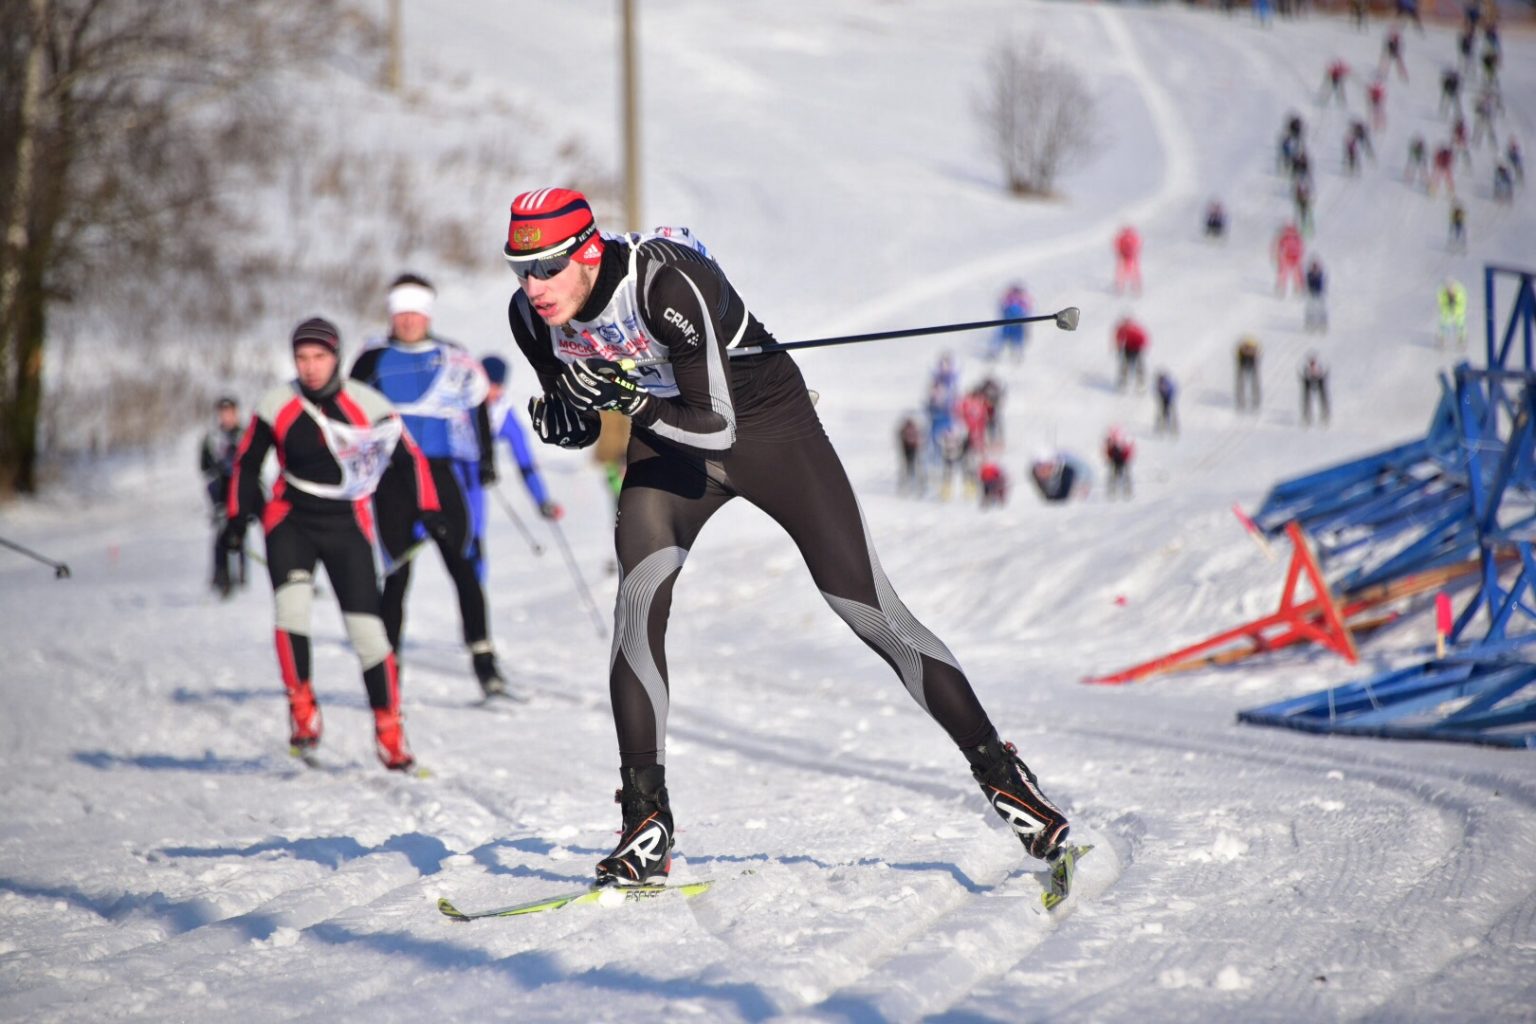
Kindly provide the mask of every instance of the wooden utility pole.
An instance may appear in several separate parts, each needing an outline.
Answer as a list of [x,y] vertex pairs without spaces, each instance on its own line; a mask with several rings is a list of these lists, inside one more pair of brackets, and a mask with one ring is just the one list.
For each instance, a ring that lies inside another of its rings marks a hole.
[[625,191],[625,216],[627,230],[635,231],[642,230],[641,189],[640,175],[637,56],[635,50],[635,25],[634,0],[620,0],[622,27],[621,49],[623,106],[623,148]]
[[403,31],[402,0],[388,0],[388,57],[385,75],[385,85],[392,92],[398,94],[401,90],[403,75]]

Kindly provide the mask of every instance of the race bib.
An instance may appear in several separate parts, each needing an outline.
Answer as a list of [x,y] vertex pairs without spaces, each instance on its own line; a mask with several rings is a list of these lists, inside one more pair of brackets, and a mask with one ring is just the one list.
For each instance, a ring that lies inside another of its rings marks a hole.
[[358,426],[333,420],[306,399],[300,398],[305,410],[317,423],[325,443],[341,469],[342,481],[337,484],[323,484],[299,478],[284,470],[284,476],[293,487],[317,497],[335,500],[355,501],[371,497],[389,464],[391,455],[403,432],[403,424],[398,416],[392,416],[370,426]]

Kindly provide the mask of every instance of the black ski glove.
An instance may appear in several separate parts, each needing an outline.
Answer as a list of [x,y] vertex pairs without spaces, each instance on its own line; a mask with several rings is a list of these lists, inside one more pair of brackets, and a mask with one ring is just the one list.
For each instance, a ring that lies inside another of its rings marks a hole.
[[220,536],[220,543],[223,548],[230,551],[237,551],[243,549],[249,522],[247,517],[241,516],[229,520],[222,529]]
[[648,403],[648,396],[617,362],[604,359],[589,359],[568,364],[556,383],[559,393],[579,411],[614,410],[632,417]]
[[444,542],[449,540],[453,531],[448,518],[441,510],[431,510],[421,512],[419,517],[423,527],[430,536],[437,541]]
[[596,442],[601,431],[600,422],[596,419],[589,419],[580,414],[567,400],[558,394],[551,396],[531,399],[528,409],[533,428],[543,442],[570,449],[586,448]]

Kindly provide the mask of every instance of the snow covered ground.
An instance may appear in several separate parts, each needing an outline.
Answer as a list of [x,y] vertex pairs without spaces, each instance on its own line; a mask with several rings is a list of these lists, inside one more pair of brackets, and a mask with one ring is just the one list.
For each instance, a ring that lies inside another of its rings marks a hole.
[[[1435,348],[1433,287],[1449,273],[1467,282],[1481,324],[1480,266],[1536,260],[1529,185],[1512,209],[1494,206],[1487,150],[1469,180],[1470,252],[1446,251],[1446,206],[1401,182],[1408,135],[1438,137],[1437,72],[1454,51],[1449,27],[1405,35],[1410,82],[1390,81],[1388,126],[1358,181],[1340,174],[1345,114],[1313,102],[1329,57],[1374,68],[1384,31],[1321,18],[1267,28],[1201,11],[989,0],[736,2],[653,0],[643,6],[648,221],[689,224],[716,252],[762,319],[784,339],[987,318],[1007,281],[1022,278],[1042,308],[1082,307],[1076,335],[1037,330],[1021,366],[1004,365],[1012,502],[1001,512],[895,495],[892,431],[945,346],[978,378],[981,337],[914,340],[809,352],[799,359],[864,501],[886,570],[909,604],[957,653],[991,713],[1097,850],[1083,863],[1075,901],[1052,919],[1040,913],[1034,868],[988,811],[949,742],[822,602],[787,538],[750,506],[729,507],[707,529],[677,587],[669,646],[673,686],[669,782],[681,830],[676,877],[720,880],[708,895],[457,925],[437,913],[439,895],[467,907],[510,903],[579,885],[612,842],[616,772],[605,682],[607,655],[554,548],[535,559],[505,519],[490,531],[494,635],[531,701],[508,712],[478,708],[446,576],[427,559],[412,592],[405,666],[407,728],[431,779],[390,777],[375,763],[362,689],[333,604],[317,601],[315,676],[328,727],[323,771],[289,760],[264,576],[224,604],[205,591],[207,531],[189,443],[0,512],[0,534],[69,562],[69,582],[6,552],[0,559],[0,1019],[33,1021],[608,1020],[1515,1021],[1536,1020],[1536,765],[1530,752],[1322,737],[1236,725],[1234,712],[1415,657],[1429,637],[1418,625],[1378,639],[1358,669],[1318,653],[1113,689],[1078,682],[1270,610],[1281,582],[1231,518],[1281,477],[1422,433],[1453,353]],[[533,4],[515,18],[469,0],[410,2],[410,75],[424,89],[527,103],[601,153],[615,143],[612,3]],[[1088,76],[1101,101],[1105,148],[1047,204],[1006,200],[969,111],[988,45],[1037,31]],[[1303,334],[1299,301],[1274,297],[1266,246],[1289,209],[1272,144],[1289,110],[1307,118],[1320,182],[1315,246],[1332,274],[1332,333]],[[1023,488],[1026,456],[1053,441],[1092,457],[1111,422],[1140,436],[1136,499],[1044,508]],[[480,350],[509,350],[495,225],[515,192],[551,182],[518,178],[488,198],[485,274],[447,284],[437,326]],[[607,500],[583,455],[541,451],[578,563],[606,611]],[[1150,359],[1183,382],[1181,437],[1153,438],[1151,398],[1113,390],[1109,331],[1128,308],[1151,330]],[[1536,34],[1528,23],[1505,31],[1507,128],[1536,144]],[[1264,342],[1264,413],[1240,418],[1230,406],[1232,344],[1251,330]],[[1295,366],[1311,347],[1333,366],[1334,424],[1300,427]],[[1112,295],[1110,238],[1126,222],[1145,236],[1145,297]],[[1219,246],[1198,236],[1210,197],[1227,201],[1233,233]]]

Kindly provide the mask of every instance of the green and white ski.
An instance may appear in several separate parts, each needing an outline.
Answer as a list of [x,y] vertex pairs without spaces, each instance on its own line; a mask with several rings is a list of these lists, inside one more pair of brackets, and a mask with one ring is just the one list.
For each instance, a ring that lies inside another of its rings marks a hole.
[[1042,903],[1047,911],[1053,910],[1068,897],[1075,874],[1077,862],[1089,853],[1095,847],[1091,844],[1079,846],[1070,844],[1062,848],[1057,858],[1051,863],[1046,890],[1042,895]]
[[616,902],[635,902],[660,896],[669,893],[678,893],[690,897],[703,893],[711,887],[712,881],[697,881],[672,885],[650,884],[631,886],[600,886],[595,884],[584,888],[511,906],[473,911],[462,911],[446,898],[438,899],[437,906],[441,913],[454,920],[466,921],[490,917],[510,917],[555,910],[578,904]]

